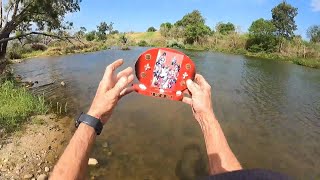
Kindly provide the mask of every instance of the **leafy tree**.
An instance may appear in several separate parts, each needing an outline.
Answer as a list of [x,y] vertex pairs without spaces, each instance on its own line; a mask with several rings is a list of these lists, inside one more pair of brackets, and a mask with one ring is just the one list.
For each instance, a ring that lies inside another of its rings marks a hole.
[[175,23],[175,26],[180,26],[185,27],[189,25],[201,23],[199,24],[205,24],[205,20],[202,16],[200,12],[201,11],[195,10],[192,12],[187,14],[180,20]]
[[[34,34],[39,34],[46,30],[50,32],[54,30],[61,29],[65,28],[64,17],[67,13],[72,13],[80,10],[79,4],[81,0],[16,0],[6,0],[3,7],[2,0],[0,6],[0,19],[1,17],[0,26],[0,64],[6,60],[4,58],[6,53],[8,41],[19,38],[20,39],[26,36]],[[9,36],[15,31],[21,31],[22,33],[18,36]],[[29,32],[33,29],[40,30],[37,32]],[[51,35],[48,33],[43,33],[43,35]]]
[[253,22],[249,29],[249,38],[247,42],[246,47],[249,51],[256,52],[264,51],[267,52],[272,52],[275,50],[276,44],[276,39],[275,35],[276,29],[272,22],[270,20],[266,20],[262,18],[259,19]]
[[205,20],[202,16],[200,12],[198,10],[194,10],[193,12],[187,14],[180,20],[175,23],[176,28],[177,27],[181,27],[182,28],[184,32],[185,42],[188,43],[192,44],[195,42],[197,42],[202,38],[211,33],[211,29],[206,25],[205,24]]
[[98,38],[98,40],[105,40],[106,38],[106,34],[107,36],[106,32],[108,29],[108,24],[105,22],[101,22],[99,26],[97,26],[97,32],[96,34]]
[[79,37],[83,37],[85,34],[87,30],[85,27],[80,27],[80,30],[74,34]]
[[93,41],[95,39],[96,35],[96,31],[92,31],[88,33],[85,35],[86,40],[89,41]]
[[149,27],[147,31],[148,32],[153,32],[157,31],[156,28],[152,27]]
[[297,9],[284,1],[272,9],[272,21],[274,25],[276,28],[276,32],[278,39],[279,48],[279,52],[281,52],[284,40],[285,39],[292,39],[293,36],[294,38],[294,32],[297,28],[297,26],[295,22],[295,18],[298,14],[298,9]]
[[316,43],[320,43],[320,25],[314,25],[310,27],[309,27],[307,31],[307,35],[309,39],[310,37],[310,41]]
[[167,22],[166,23],[162,23],[160,26],[160,34],[165,37],[168,37],[170,34],[169,33],[173,26],[171,23]]
[[220,24],[219,22],[216,26],[216,31],[220,33],[221,34],[225,35],[229,34],[233,32],[235,32],[235,28],[234,24],[230,23],[231,22],[225,23],[220,22]]

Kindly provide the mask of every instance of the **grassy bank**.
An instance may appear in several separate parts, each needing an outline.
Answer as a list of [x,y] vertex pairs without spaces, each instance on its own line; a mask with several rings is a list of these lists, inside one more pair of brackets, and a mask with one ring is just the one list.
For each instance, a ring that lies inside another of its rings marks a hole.
[[[98,51],[107,49],[113,46],[118,46],[124,49],[123,47],[133,46],[154,47],[165,47],[186,49],[193,50],[202,50],[227,53],[245,55],[251,57],[266,59],[278,60],[291,62],[300,65],[315,68],[320,68],[320,45],[303,44],[303,42],[297,41],[285,43],[282,53],[274,52],[275,53],[260,52],[250,52],[245,48],[248,37],[246,34],[240,35],[235,34],[229,35],[213,35],[208,37],[200,43],[189,44],[185,44],[182,38],[175,39],[168,37],[164,37],[158,32],[138,32],[136,33],[126,33],[125,35],[121,34],[108,35],[106,41],[100,41],[96,40],[90,41],[82,40],[82,43],[76,42],[73,44],[65,42],[56,42],[51,44],[44,48],[36,49],[28,48],[28,46],[15,48],[9,51],[10,59],[21,59],[32,58],[42,56],[56,56],[77,53],[82,53]],[[124,44],[123,37],[127,40]]]
[[11,132],[15,130],[32,115],[38,115],[47,113],[49,109],[45,102],[43,97],[39,96],[34,96],[24,88],[16,86],[13,81],[7,80],[0,84],[0,129],[4,129],[8,132]]

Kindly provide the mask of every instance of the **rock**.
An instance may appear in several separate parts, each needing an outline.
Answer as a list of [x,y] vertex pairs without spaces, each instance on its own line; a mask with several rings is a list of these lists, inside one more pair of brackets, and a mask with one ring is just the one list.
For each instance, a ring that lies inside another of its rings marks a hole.
[[27,174],[23,176],[23,179],[31,179],[33,176],[33,174]]
[[24,155],[24,158],[27,158],[27,155]]
[[37,179],[38,180],[47,180],[48,178],[49,177],[45,174],[42,174],[38,176]]
[[48,167],[46,167],[44,168],[45,172],[49,172],[50,170],[50,168]]
[[95,166],[99,163],[98,162],[97,160],[93,158],[89,158],[88,165]]
[[34,178],[30,179],[33,180],[37,180]]
[[109,146],[108,142],[106,142],[102,144],[103,149],[104,148],[108,148]]
[[48,150],[51,150],[52,148],[52,146],[50,144],[48,147]]
[[3,145],[1,143],[0,146],[0,151],[2,149]]
[[3,162],[3,163],[7,163],[8,161],[8,159],[4,159]]
[[66,84],[63,80],[60,84],[60,85],[64,87]]
[[110,151],[106,154],[109,156],[113,155],[112,154],[112,152]]

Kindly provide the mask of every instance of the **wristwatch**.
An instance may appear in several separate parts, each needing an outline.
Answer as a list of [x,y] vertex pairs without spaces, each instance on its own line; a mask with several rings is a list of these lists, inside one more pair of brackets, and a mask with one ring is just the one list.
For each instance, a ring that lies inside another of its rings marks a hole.
[[100,120],[96,118],[82,112],[76,120],[75,123],[75,127],[78,128],[81,123],[87,124],[87,125],[92,127],[94,128],[96,133],[98,134],[96,135],[100,135],[103,128],[103,125]]

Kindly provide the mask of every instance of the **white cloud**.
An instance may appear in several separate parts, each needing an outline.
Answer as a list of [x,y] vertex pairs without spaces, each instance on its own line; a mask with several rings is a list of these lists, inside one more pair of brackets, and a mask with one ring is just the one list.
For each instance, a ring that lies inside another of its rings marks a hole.
[[319,11],[320,11],[320,0],[312,0],[311,3],[312,10],[316,12]]

